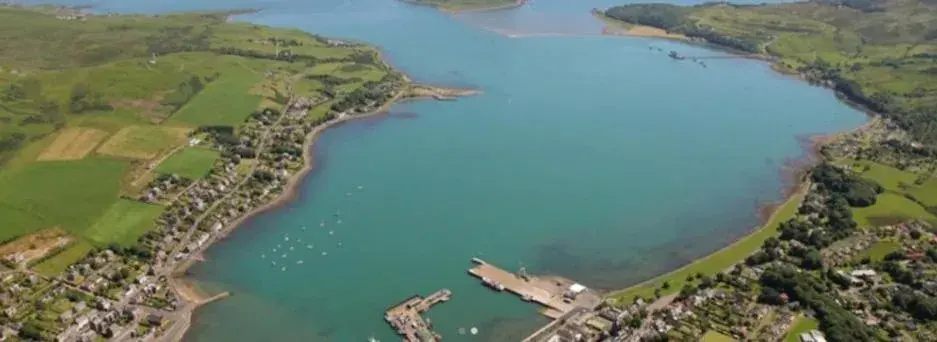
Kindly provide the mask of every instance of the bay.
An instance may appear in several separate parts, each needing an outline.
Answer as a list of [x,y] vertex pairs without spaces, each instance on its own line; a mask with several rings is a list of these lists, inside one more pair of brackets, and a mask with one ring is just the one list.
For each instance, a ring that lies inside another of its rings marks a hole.
[[[800,137],[852,129],[866,120],[863,114],[840,103],[831,92],[773,72],[764,62],[739,59],[707,59],[708,68],[667,58],[666,50],[690,56],[716,56],[724,53],[672,42],[598,35],[602,26],[589,15],[590,8],[611,6],[615,1],[534,0],[523,8],[498,12],[451,15],[390,0],[321,0],[137,1],[103,0],[90,3],[100,10],[150,13],[228,8],[260,8],[264,10],[237,19],[363,41],[379,46],[391,63],[421,82],[478,88],[484,94],[454,102],[412,102],[395,105],[388,115],[349,123],[326,131],[315,146],[317,169],[301,183],[298,199],[248,221],[206,255],[208,261],[192,269],[196,279],[212,287],[234,292],[234,296],[199,310],[187,339],[201,341],[313,340],[360,341],[371,335],[386,341],[396,339],[382,318],[384,309],[410,296],[449,287],[455,295],[428,313],[446,340],[516,340],[543,323],[534,307],[508,295],[491,293],[464,272],[475,255],[509,269],[524,267],[534,273],[558,273],[596,288],[618,288],[664,272],[729,243],[757,225],[759,205],[779,198],[784,185],[779,173],[786,161],[804,156]],[[474,325],[482,331],[477,337],[458,333]],[[286,272],[269,264],[274,257],[288,265]]]

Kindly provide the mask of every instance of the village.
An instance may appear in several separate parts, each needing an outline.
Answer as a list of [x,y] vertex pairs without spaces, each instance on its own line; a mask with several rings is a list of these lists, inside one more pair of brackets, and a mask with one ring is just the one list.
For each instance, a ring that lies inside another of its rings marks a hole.
[[[407,94],[408,82],[397,74],[391,74],[381,82],[337,99],[325,92],[292,96],[282,101],[283,110],[268,108],[254,112],[236,131],[229,127],[215,127],[196,130],[187,144],[221,150],[223,157],[206,179],[192,180],[174,175],[160,175],[147,186],[138,201],[169,204],[168,209],[157,219],[157,229],[150,231],[134,246],[127,248],[115,246],[92,253],[57,277],[45,277],[19,266],[26,261],[20,253],[6,257],[0,274],[0,341],[16,340],[95,341],[105,339],[119,341],[146,341],[179,340],[188,326],[192,311],[198,306],[229,294],[222,293],[210,298],[195,298],[178,279],[206,248],[226,234],[239,219],[270,203],[284,192],[290,179],[305,167],[305,151],[307,140],[324,127],[357,114],[373,112]],[[325,116],[312,116],[309,111],[325,105]],[[22,324],[26,316],[39,317],[38,321]],[[279,77],[269,72],[268,77]]]

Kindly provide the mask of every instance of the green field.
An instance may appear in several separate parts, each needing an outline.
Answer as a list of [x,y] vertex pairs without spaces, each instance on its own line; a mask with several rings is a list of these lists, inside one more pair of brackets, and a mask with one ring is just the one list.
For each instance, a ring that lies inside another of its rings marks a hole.
[[853,212],[854,218],[860,227],[878,226],[894,224],[913,219],[921,219],[933,224],[937,224],[937,218],[915,202],[901,195],[887,192],[878,196],[875,204],[871,206],[863,208],[853,208]]
[[53,227],[59,227],[71,233],[79,236],[116,201],[122,178],[129,166],[127,162],[97,157],[89,157],[81,160],[69,161],[37,162],[21,167],[0,171],[0,228],[0,241],[19,235]]
[[220,153],[216,151],[208,149],[187,147],[175,153],[157,166],[156,172],[167,174],[175,174],[193,180],[200,179],[207,175],[216,160],[220,157]]
[[196,127],[208,125],[224,125],[236,127],[243,123],[250,114],[255,110],[261,99],[258,95],[248,94],[251,88],[262,81],[262,76],[246,70],[231,71],[233,72],[223,74],[219,79],[211,83],[201,92],[178,111],[170,117],[170,122]]
[[784,340],[786,342],[799,342],[801,341],[799,337],[800,333],[804,333],[818,328],[819,324],[817,320],[809,317],[802,316],[798,316],[792,325],[787,334]]
[[784,202],[761,228],[729,246],[679,269],[625,289],[611,293],[609,297],[621,303],[630,303],[638,296],[645,298],[652,298],[656,289],[660,288],[665,281],[670,284],[669,289],[661,289],[661,294],[665,295],[680,291],[686,282],[687,277],[699,273],[710,275],[723,271],[742,261],[760,248],[766,239],[777,235],[780,224],[796,215],[797,210],[804,198],[805,191],[801,190]]
[[731,337],[718,332],[713,330],[708,330],[703,336],[700,341],[703,342],[732,342],[737,341]]
[[893,240],[880,240],[871,246],[866,255],[872,261],[882,261],[886,255],[890,253],[898,250],[901,248],[901,244],[897,241]]
[[111,243],[115,243],[125,246],[131,246],[145,233],[155,226],[155,220],[163,211],[165,207],[124,199],[118,199],[94,225],[85,232],[84,236],[102,246]]
[[69,266],[80,260],[90,252],[95,247],[91,244],[80,239],[71,244],[60,252],[52,256],[33,266],[33,270],[42,275],[50,277],[54,276],[65,270]]

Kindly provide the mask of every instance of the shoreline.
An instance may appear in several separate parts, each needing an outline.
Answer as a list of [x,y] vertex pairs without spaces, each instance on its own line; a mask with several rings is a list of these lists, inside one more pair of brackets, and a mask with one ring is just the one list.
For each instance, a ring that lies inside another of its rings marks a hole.
[[[683,265],[634,284],[605,293],[605,298],[613,301],[615,296],[632,297],[637,296],[636,292],[647,286],[661,281],[702,261],[726,251],[770,228],[768,225],[778,217],[781,208],[796,197],[806,193],[811,183],[805,178],[810,167],[814,166],[824,158],[821,150],[823,146],[846,135],[866,130],[884,117],[867,107],[853,101],[829,84],[815,84],[809,81],[803,73],[791,70],[780,64],[778,57],[765,53],[754,54],[736,50],[706,41],[669,33],[661,34],[656,30],[667,32],[661,29],[651,27],[656,31],[636,32],[621,26],[628,25],[645,27],[640,25],[635,25],[609,18],[601,10],[595,9],[592,14],[606,25],[601,34],[629,37],[670,40],[725,52],[744,58],[768,62],[770,68],[781,76],[793,77],[812,86],[820,86],[831,91],[837,99],[848,106],[865,114],[868,121],[850,130],[820,134],[808,135],[804,155],[787,161],[780,168],[783,189],[782,198],[759,205],[758,214],[761,222],[752,230],[745,233],[726,246],[700,256]],[[606,29],[611,25],[627,31],[616,33]],[[786,177],[793,181],[789,184],[783,184]],[[660,297],[666,297],[672,290]],[[744,262],[744,257],[736,262]]]
[[[280,194],[270,201],[251,210],[223,227],[217,236],[204,246],[199,253],[194,253],[174,267],[169,280],[172,290],[189,305],[182,310],[185,320],[175,323],[184,325],[180,328],[173,328],[172,334],[166,334],[162,340],[181,341],[187,333],[192,324],[194,314],[200,307],[218,296],[205,293],[198,287],[195,280],[189,278],[189,269],[199,261],[205,262],[203,253],[219,242],[223,240],[248,220],[289,203],[299,196],[299,186],[316,167],[314,146],[320,135],[329,129],[354,120],[369,118],[384,114],[394,105],[408,101],[434,99],[438,101],[453,100],[459,97],[481,94],[481,90],[446,88],[410,83],[410,78],[404,74],[404,79],[408,82],[408,86],[375,110],[366,113],[354,114],[341,114],[336,118],[314,127],[304,138],[303,166],[295,173],[290,175]],[[428,94],[413,91],[417,89],[432,94]]]

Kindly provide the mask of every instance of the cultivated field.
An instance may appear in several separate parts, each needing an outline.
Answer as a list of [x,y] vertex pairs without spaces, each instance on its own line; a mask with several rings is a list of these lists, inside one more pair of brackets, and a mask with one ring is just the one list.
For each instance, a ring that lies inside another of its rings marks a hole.
[[170,117],[169,121],[176,124],[185,125],[194,127],[206,125],[216,125],[239,126],[256,108],[261,99],[258,95],[249,94],[252,87],[262,81],[262,76],[246,70],[240,70],[227,73],[211,83],[195,97],[178,111]]
[[163,211],[165,207],[123,199],[119,199],[83,235],[97,244],[104,246],[111,243],[115,243],[125,246],[131,246],[144,234],[155,226],[155,220]]
[[187,140],[187,135],[190,130],[186,128],[154,126],[128,126],[119,131],[98,148],[97,153],[111,156],[138,159],[150,159],[156,157],[162,152],[177,146],[184,144]]
[[0,228],[0,242],[24,234],[52,227],[59,227],[75,235],[80,235],[117,200],[117,195],[120,188],[120,180],[129,167],[128,163],[122,161],[97,157],[90,157],[79,160],[42,162],[0,172]]
[[41,152],[37,159],[41,161],[58,160],[74,160],[83,158],[95,148],[107,136],[107,132],[91,128],[69,127],[59,132],[53,142]]
[[176,152],[156,167],[156,173],[174,174],[194,180],[202,178],[207,175],[216,160],[220,157],[220,153],[216,151],[203,148],[197,148],[189,147]]

